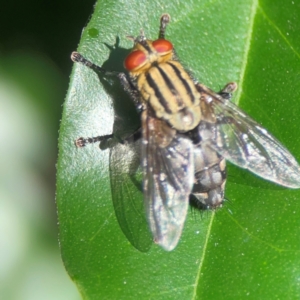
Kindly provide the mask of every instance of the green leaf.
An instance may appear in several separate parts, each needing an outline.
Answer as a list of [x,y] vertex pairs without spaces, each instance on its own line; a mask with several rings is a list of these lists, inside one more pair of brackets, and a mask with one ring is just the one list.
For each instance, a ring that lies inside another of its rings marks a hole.
[[[299,191],[286,189],[258,178],[248,172],[229,165],[226,197],[230,200],[216,213],[209,212],[202,217],[196,212],[189,213],[182,237],[176,249],[171,252],[166,252],[150,242],[139,200],[140,194],[129,177],[115,172],[115,176],[110,176],[111,166],[109,160],[115,165],[133,158],[119,147],[101,151],[94,144],[80,150],[75,147],[73,141],[79,137],[103,135],[119,130],[121,136],[139,124],[132,104],[116,80],[98,76],[86,67],[76,64],[72,74],[60,129],[57,186],[57,200],[62,256],[67,270],[85,299],[244,299],[298,299],[300,295],[299,278],[300,264],[300,214]],[[94,62],[110,70],[122,71],[122,62],[132,45],[125,35],[137,35],[142,27],[149,38],[157,38],[159,18],[162,13],[168,12],[172,19],[167,31],[167,38],[172,41],[182,62],[203,83],[217,91],[228,81],[238,81],[239,89],[234,100],[250,115],[276,136],[295,156],[300,161],[299,147],[300,107],[299,94],[300,54],[300,1],[291,1],[284,4],[279,0],[267,1],[185,1],[139,1],[127,0],[125,6],[124,1],[99,1],[90,22],[84,30],[78,51]],[[125,195],[122,201],[122,193],[112,200],[111,184],[120,183]]]

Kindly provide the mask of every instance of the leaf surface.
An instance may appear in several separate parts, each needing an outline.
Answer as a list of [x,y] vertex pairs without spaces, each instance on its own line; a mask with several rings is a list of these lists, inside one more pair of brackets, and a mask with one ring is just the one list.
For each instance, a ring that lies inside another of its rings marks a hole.
[[[109,134],[119,130],[121,136],[137,127],[139,121],[132,104],[116,79],[98,76],[83,65],[75,64],[71,77],[69,90],[66,98],[60,132],[57,186],[57,200],[62,257],[68,272],[77,285],[84,299],[196,299],[268,299],[271,294],[274,299],[299,299],[300,243],[300,214],[299,191],[286,189],[270,183],[234,166],[229,166],[226,194],[227,201],[223,208],[214,213],[209,212],[201,215],[193,210],[189,213],[181,240],[174,251],[166,252],[152,243],[143,216],[142,197],[133,179],[122,172],[111,177],[113,171],[119,163],[121,171],[131,155],[119,147],[114,150],[108,149],[100,151],[96,144],[77,150],[73,142],[76,138]],[[279,1],[208,1],[127,1],[99,1],[89,23],[83,32],[78,51],[94,62],[110,70],[123,71],[122,62],[132,45],[125,35],[137,35],[142,27],[149,38],[157,38],[160,14],[169,12],[172,19],[167,31],[167,38],[172,41],[183,64],[203,83],[215,90],[219,90],[226,82],[235,81],[240,85],[234,101],[272,133],[300,160],[299,116],[300,112],[299,89],[300,59],[300,2],[296,1],[283,4]],[[119,189],[127,190],[112,200],[112,188],[120,181]]]

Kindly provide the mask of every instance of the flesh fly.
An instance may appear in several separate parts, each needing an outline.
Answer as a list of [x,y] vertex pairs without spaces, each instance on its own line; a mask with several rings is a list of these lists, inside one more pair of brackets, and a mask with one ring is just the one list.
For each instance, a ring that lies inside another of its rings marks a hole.
[[[171,18],[167,13],[161,16],[158,40],[153,41],[146,38],[142,32],[137,38],[130,37],[134,43],[133,49],[125,59],[124,65],[128,73],[111,72],[90,62],[77,52],[73,52],[71,57],[74,62],[79,62],[104,75],[117,76],[126,92],[128,92],[141,117],[141,128],[124,141],[134,141],[141,138],[141,164],[143,172],[143,192],[148,221],[155,242],[168,251],[174,250],[179,241],[187,214],[190,195],[192,195],[197,207],[204,209],[215,209],[221,206],[224,200],[224,192],[226,180],[226,160],[242,168],[247,169],[265,179],[290,188],[300,188],[300,167],[290,152],[264,129],[230,101],[232,94],[237,88],[237,84],[233,82],[228,84],[219,92],[215,92],[195,80],[183,67],[176,56],[172,43],[165,39],[165,30]],[[91,138],[80,138],[76,140],[76,147],[82,147],[89,143],[100,142],[114,136],[112,134]]]

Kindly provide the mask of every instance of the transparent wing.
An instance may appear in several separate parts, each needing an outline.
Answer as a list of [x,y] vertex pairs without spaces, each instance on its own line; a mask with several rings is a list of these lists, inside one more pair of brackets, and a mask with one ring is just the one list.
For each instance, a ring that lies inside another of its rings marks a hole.
[[125,145],[118,143],[115,147],[111,148],[110,155],[110,177],[113,203],[116,216],[120,226],[123,232],[132,245],[139,250],[146,253],[150,248],[152,244],[152,238],[148,228],[143,202],[142,185],[142,175],[139,171],[140,161],[140,140],[134,143],[129,143]]
[[142,186],[142,171],[140,166],[141,144],[141,139],[137,140],[134,139],[124,144],[118,143],[122,140],[128,139],[140,125],[140,116],[135,113],[136,110],[132,100],[128,96],[120,97],[123,89],[118,85],[111,86],[106,80],[101,81],[113,99],[114,115],[114,120],[113,131],[115,139],[113,145],[108,145],[110,150],[110,174],[111,190],[114,209],[116,217],[122,231],[132,245],[141,252],[147,252],[153,244],[152,236],[150,232],[144,208]]
[[226,159],[240,167],[247,169],[261,177],[287,187],[292,188],[300,188],[300,167],[296,160],[286,148],[263,128],[248,116],[229,100],[223,99],[219,94],[211,94],[203,96],[202,101],[205,101],[202,107],[209,106],[213,110],[216,118],[212,147],[221,155]]
[[165,250],[170,251],[175,248],[179,240],[187,214],[189,200],[189,196],[192,190],[194,179],[193,145],[190,139],[179,135],[163,121],[149,116],[147,110],[142,113],[142,126],[143,130],[142,147],[142,161],[144,184],[143,188],[145,204],[147,209],[148,219],[155,242],[164,248]]

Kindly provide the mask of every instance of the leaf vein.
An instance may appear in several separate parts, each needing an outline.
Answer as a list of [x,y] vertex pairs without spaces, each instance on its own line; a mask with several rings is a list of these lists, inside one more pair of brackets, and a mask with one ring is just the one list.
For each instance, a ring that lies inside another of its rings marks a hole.
[[253,33],[254,20],[258,9],[258,0],[253,0],[253,2],[251,8],[250,19],[249,30],[247,36],[243,60],[242,61],[240,76],[239,81],[239,87],[235,101],[237,105],[238,105],[242,92],[244,79],[247,65],[248,61],[248,56],[250,51],[251,41]]
[[298,53],[287,38],[282,32],[279,28],[269,17],[266,13],[261,6],[258,6],[259,9],[262,15],[269,23],[278,33],[280,36],[288,46],[295,55],[300,59],[300,53]]

